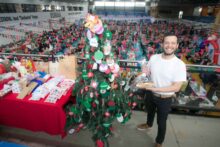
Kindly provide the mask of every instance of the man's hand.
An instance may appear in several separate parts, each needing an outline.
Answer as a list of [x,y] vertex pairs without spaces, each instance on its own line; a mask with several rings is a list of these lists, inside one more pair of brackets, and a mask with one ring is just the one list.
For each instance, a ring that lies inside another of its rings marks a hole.
[[143,89],[148,90],[153,92],[157,92],[156,91],[157,88],[153,87],[146,87]]

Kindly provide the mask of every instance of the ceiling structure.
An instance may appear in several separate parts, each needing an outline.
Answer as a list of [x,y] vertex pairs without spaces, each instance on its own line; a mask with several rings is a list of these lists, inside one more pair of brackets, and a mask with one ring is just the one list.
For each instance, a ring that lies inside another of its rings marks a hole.
[[[215,5],[220,4],[220,0],[45,0],[46,1],[52,1],[65,2],[69,3],[78,2],[88,2],[93,3],[95,1],[123,1],[121,2],[126,1],[139,1],[143,2],[145,1],[150,3],[151,2],[156,2],[160,5],[161,4],[165,5],[163,4],[194,4],[192,5],[208,4]],[[43,1],[44,1],[44,0],[40,0]]]

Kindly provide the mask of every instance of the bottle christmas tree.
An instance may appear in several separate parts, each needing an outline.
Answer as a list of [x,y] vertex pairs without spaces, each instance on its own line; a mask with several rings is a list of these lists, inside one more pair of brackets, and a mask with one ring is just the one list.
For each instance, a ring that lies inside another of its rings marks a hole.
[[83,62],[80,69],[81,73],[76,80],[73,92],[77,103],[68,108],[69,112],[67,118],[67,126],[75,125],[74,132],[79,132],[83,128],[87,128],[91,130],[93,134],[93,139],[98,147],[109,146],[107,138],[112,134],[112,124],[115,119],[122,124],[126,123],[131,117],[131,111],[136,105],[133,94],[131,93],[125,88],[128,83],[125,78],[120,75],[121,71],[117,60],[117,56],[115,55],[111,46],[112,33],[108,30],[106,24],[103,25],[101,20],[95,15],[87,14],[85,26],[87,29],[86,37],[87,35],[86,44],[82,55],[85,59]]

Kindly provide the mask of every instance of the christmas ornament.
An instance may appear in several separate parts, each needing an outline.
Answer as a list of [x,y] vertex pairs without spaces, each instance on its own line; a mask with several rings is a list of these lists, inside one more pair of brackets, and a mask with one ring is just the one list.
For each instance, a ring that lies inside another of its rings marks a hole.
[[93,109],[94,108],[98,105],[94,102],[92,104]]
[[101,20],[99,19],[97,24],[94,26],[94,30],[96,34],[102,34],[104,30]]
[[90,39],[90,46],[94,47],[98,47],[98,41],[96,37],[94,37]]
[[99,86],[100,88],[101,89],[106,90],[108,87],[109,86],[107,82],[101,82]]
[[113,89],[117,89],[118,88],[118,84],[114,82],[111,84],[111,88]]
[[103,48],[104,55],[109,55],[111,52],[111,47],[110,42],[106,42],[106,43]]
[[120,68],[118,64],[115,63],[114,65],[110,67],[111,71],[111,72],[115,74],[119,72]]
[[98,68],[98,64],[96,63],[94,63],[92,69],[95,70]]
[[84,88],[86,92],[90,89],[89,88],[88,86],[84,86],[86,87]]
[[110,74],[111,72],[112,71],[108,68],[105,72],[105,74]]
[[103,144],[102,140],[97,140],[96,143],[97,147],[104,147],[104,142]]
[[106,64],[100,64],[99,69],[99,71],[104,72],[107,70],[108,70],[108,65]]
[[88,64],[87,67],[87,69],[92,69],[93,68],[93,64]]
[[122,86],[124,86],[126,82],[125,81],[121,81],[120,84]]
[[104,23],[103,27],[106,31],[107,28],[107,25],[105,24]]
[[105,116],[108,117],[110,116],[110,113],[109,112],[105,112]]
[[75,114],[73,112],[69,112],[70,117],[71,116]]
[[99,50],[98,49],[95,53],[94,58],[95,56],[95,60],[102,60],[104,56],[103,53]]
[[94,93],[92,92],[90,92],[90,97],[93,98],[94,97]]
[[101,94],[105,94],[106,92],[106,90],[105,89],[101,89],[100,92]]
[[113,82],[115,78],[116,77],[112,74],[109,79],[110,82]]
[[78,126],[79,128],[83,128],[84,126],[83,122],[82,124],[81,122]]
[[121,113],[120,113],[116,115],[117,119],[118,122],[121,123],[122,123],[124,119]]
[[90,58],[90,54],[88,53],[89,52],[85,53],[85,58],[88,59]]
[[90,30],[88,28],[87,33],[87,37],[90,41],[92,37],[92,34]]
[[74,130],[73,128],[69,130],[69,134],[73,134],[75,132],[75,128]]
[[91,81],[91,88],[92,86],[95,90],[97,88],[98,84],[96,81]]
[[102,60],[96,60],[95,58],[95,60],[97,64],[101,64],[102,62]]
[[111,123],[103,123],[103,126],[106,127],[110,127],[111,125]]
[[98,16],[96,16],[91,14],[87,14],[86,19],[85,27],[89,28],[91,32],[95,33],[94,27],[97,23],[98,25],[98,20],[99,20]]
[[88,78],[88,76],[87,72],[83,72],[82,74],[82,78],[85,80],[89,79]]
[[94,76],[93,72],[89,72],[88,75],[89,78],[92,78]]
[[107,58],[106,61],[107,65],[111,67],[112,66],[114,65],[114,60],[111,58]]
[[132,105],[133,109],[137,104],[136,102],[133,102]]
[[113,100],[109,100],[111,101],[108,101],[108,106],[112,106],[110,107],[115,106],[115,102]]
[[104,37],[109,40],[113,39],[112,38],[112,34],[111,31],[107,30],[104,32]]

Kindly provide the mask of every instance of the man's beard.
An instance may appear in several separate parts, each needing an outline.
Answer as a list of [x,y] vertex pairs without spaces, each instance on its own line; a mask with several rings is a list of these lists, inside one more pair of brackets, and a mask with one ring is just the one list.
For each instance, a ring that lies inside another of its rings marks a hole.
[[164,55],[167,56],[168,56],[172,55],[176,52],[174,51],[170,53],[166,53],[164,50]]

